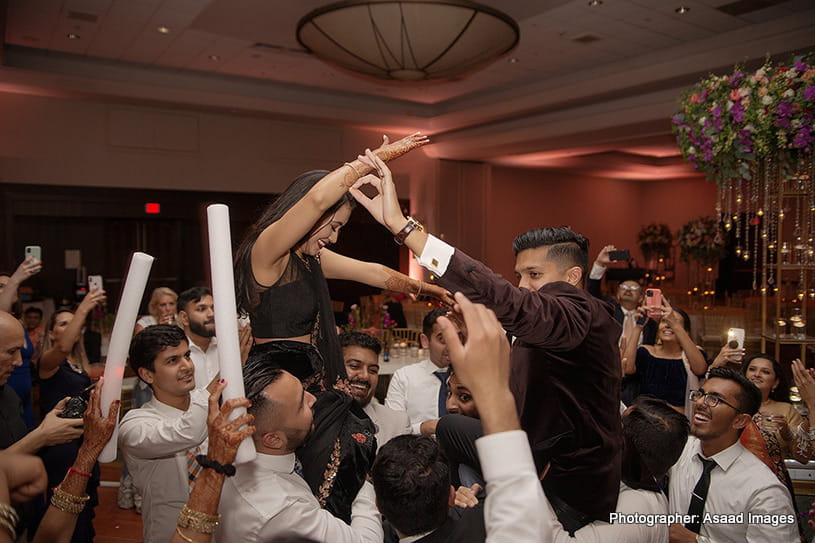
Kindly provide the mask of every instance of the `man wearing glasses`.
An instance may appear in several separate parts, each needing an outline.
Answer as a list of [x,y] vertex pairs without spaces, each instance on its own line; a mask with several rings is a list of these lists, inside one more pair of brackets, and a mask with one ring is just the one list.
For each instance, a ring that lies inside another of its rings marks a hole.
[[691,435],[678,462],[671,468],[669,488],[670,510],[681,517],[681,522],[670,525],[670,543],[729,541],[791,543],[799,541],[795,513],[789,493],[765,464],[739,443],[740,434],[760,407],[762,397],[754,384],[737,372],[724,368],[713,368],[703,387],[690,393],[693,408],[691,421]]

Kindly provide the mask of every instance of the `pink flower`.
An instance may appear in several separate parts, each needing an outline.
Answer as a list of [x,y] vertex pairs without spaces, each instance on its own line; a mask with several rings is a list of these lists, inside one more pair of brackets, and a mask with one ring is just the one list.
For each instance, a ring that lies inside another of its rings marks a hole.
[[730,96],[731,100],[736,101],[740,100],[741,99],[741,95],[739,94],[738,90],[734,89],[730,91]]
[[367,439],[364,434],[358,433],[354,433],[356,434],[352,434],[352,436],[358,443],[363,444],[367,441]]

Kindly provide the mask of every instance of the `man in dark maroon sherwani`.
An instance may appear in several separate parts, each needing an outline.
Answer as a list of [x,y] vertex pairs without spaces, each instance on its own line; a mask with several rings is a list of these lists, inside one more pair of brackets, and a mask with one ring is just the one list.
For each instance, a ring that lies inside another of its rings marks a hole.
[[[614,319],[610,305],[594,297],[582,287],[588,272],[588,239],[566,228],[537,228],[518,236],[512,246],[516,255],[515,270],[519,282],[517,287],[467,255],[425,232],[415,219],[403,216],[389,170],[385,164],[368,154],[379,177],[366,176],[349,190],[376,220],[393,232],[397,243],[407,245],[416,255],[418,262],[438,277],[438,283],[453,292],[460,291],[474,303],[481,303],[492,309],[507,332],[515,338],[512,348],[510,386],[516,400],[522,427],[528,434],[538,470],[542,474],[548,462],[549,468],[542,485],[564,528],[572,533],[593,520],[608,521],[616,505],[621,477],[622,429],[619,411],[621,368],[618,340],[622,328]],[[371,199],[358,189],[364,183],[372,183],[380,193]]]

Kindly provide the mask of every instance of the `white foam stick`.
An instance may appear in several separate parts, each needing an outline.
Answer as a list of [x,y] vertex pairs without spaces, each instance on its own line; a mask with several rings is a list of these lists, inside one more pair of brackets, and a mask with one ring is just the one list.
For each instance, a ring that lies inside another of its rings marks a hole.
[[[138,314],[139,309],[154,258],[146,253],[136,252],[132,256],[130,265],[122,292],[109,344],[104,374],[104,383],[100,397],[102,416],[108,416],[111,401],[121,399],[122,382],[130,344]],[[99,457],[99,462],[113,462],[116,458],[117,452],[118,422],[111,437]]]
[[[223,394],[224,400],[245,397],[244,389],[238,330],[236,300],[235,295],[229,213],[229,207],[223,204],[212,204],[207,209],[212,286],[218,352],[221,378],[225,379],[227,384]],[[255,460],[256,451],[251,437],[247,437],[239,447],[234,463],[240,464]],[[230,418],[234,419],[246,412],[245,408],[233,410]]]

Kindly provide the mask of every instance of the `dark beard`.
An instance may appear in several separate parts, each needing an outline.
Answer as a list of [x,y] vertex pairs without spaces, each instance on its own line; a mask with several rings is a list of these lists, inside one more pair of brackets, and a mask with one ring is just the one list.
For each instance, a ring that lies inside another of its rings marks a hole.
[[215,331],[214,327],[209,329],[203,324],[190,320],[189,323],[189,327],[191,332],[201,337],[210,338],[215,336]]

